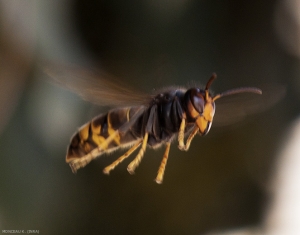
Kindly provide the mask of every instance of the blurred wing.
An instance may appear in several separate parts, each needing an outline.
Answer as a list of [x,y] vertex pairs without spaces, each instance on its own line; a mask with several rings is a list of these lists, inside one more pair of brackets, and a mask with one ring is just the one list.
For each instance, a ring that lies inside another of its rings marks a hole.
[[245,93],[237,94],[230,96],[223,97],[216,101],[216,111],[213,126],[221,126],[230,125],[235,123],[243,119],[247,116],[251,114],[258,113],[264,111],[273,106],[283,98],[285,94],[286,90],[285,86],[278,84],[269,84],[267,85],[263,85],[259,87],[262,91],[262,95],[255,94],[251,93]]
[[131,106],[147,104],[149,100],[150,96],[146,93],[140,92],[131,88],[118,79],[108,74],[101,71],[90,70],[71,65],[47,63],[42,68],[45,73],[52,78],[52,81],[60,86],[64,87],[76,93],[86,100],[101,106]]

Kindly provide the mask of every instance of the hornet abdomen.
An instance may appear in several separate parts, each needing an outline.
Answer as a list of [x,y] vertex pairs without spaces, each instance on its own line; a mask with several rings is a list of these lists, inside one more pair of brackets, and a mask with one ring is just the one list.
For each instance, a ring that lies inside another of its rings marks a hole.
[[[125,147],[132,145],[142,137],[138,119],[135,115],[139,111],[139,107],[133,107],[129,108],[121,108],[110,110],[108,113],[97,116],[92,121],[87,123],[80,128],[76,134],[71,138],[71,142],[67,151],[66,162],[69,163],[74,173],[80,168],[82,168],[95,158],[101,155],[115,150],[122,146]],[[129,130],[125,130],[127,124],[131,124],[134,120],[135,126],[127,129]],[[121,126],[124,130],[120,130]]]

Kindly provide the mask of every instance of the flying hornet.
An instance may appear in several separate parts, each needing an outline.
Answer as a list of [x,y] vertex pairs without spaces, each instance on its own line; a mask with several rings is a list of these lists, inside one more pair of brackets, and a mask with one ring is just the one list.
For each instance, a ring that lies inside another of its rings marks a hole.
[[[163,181],[164,174],[169,154],[171,142],[177,139],[178,143],[178,148],[183,151],[188,151],[191,143],[196,134],[203,136],[209,132],[213,121],[216,109],[216,101],[223,97],[240,93],[249,93],[262,94],[261,89],[254,87],[245,87],[237,88],[213,95],[210,88],[217,76],[214,72],[206,84],[204,89],[197,87],[186,88],[178,87],[173,87],[165,89],[155,95],[146,96],[135,91],[134,92],[122,86],[117,85],[112,79],[101,80],[96,78],[98,75],[86,71],[78,70],[75,68],[62,69],[58,66],[45,70],[53,78],[57,77],[61,80],[66,80],[69,75],[73,78],[70,88],[86,99],[95,103],[102,105],[116,106],[116,108],[98,116],[82,126],[73,136],[67,150],[66,161],[69,165],[74,173],[79,169],[84,167],[94,159],[100,156],[114,151],[120,148],[130,149],[111,164],[103,169],[103,173],[108,174],[117,166],[139,148],[139,150],[136,156],[127,167],[129,173],[134,174],[135,170],[139,165],[145,153],[147,147],[156,148],[163,146],[166,148],[162,158],[155,181],[160,185]],[[88,82],[85,81],[85,77],[90,77]]]

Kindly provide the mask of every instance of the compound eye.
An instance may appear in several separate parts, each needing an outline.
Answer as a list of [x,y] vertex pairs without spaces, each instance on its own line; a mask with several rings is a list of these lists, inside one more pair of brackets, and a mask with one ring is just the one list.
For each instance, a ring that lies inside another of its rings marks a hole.
[[192,101],[193,104],[195,109],[201,114],[203,113],[204,109],[204,103],[205,105],[204,97],[202,95],[198,93],[198,95],[193,96]]

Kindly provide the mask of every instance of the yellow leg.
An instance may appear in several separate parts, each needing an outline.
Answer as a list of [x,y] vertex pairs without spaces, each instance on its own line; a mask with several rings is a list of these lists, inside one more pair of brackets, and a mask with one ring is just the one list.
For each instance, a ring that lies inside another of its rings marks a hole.
[[166,145],[166,149],[164,154],[163,157],[163,158],[160,165],[156,179],[155,178],[156,183],[160,184],[162,183],[165,170],[165,169],[167,162],[169,154],[170,146],[171,145],[169,141]]
[[184,150],[185,147],[184,142],[184,136],[185,124],[186,122],[185,118],[182,118],[181,124],[179,130],[178,136],[178,140],[179,144],[178,147],[180,150]]
[[125,159],[131,155],[132,153],[133,152],[139,147],[142,142],[143,141],[138,141],[135,145],[128,150],[125,154],[118,158],[118,159],[108,166],[104,168],[103,173],[108,175],[110,172],[112,170],[118,165]]
[[191,134],[189,136],[186,142],[186,146],[185,144],[184,149],[186,151],[188,151],[189,148],[192,140],[193,140],[194,136],[196,135],[199,130],[199,128],[197,127],[195,127]]
[[128,165],[127,169],[130,174],[134,174],[135,169],[137,168],[141,161],[144,155],[147,145],[148,137],[148,133],[145,133],[145,135],[143,139],[142,146],[138,154],[134,160]]

